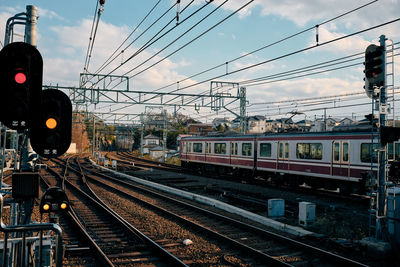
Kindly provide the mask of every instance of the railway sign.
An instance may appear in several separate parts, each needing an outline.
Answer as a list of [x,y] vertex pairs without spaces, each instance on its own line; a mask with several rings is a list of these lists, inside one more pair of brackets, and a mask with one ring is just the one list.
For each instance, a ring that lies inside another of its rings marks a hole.
[[54,89],[47,89],[42,92],[42,99],[37,116],[35,116],[31,129],[31,145],[34,151],[45,158],[50,158],[57,157],[65,153],[69,148],[71,141],[72,117],[72,105],[68,96],[61,91]]
[[367,47],[365,54],[365,63],[364,61],[365,69],[364,71],[365,75],[365,85],[364,87],[368,96],[371,97],[374,95],[373,92],[375,86],[379,87],[384,85],[385,79],[385,54],[384,47],[372,44]]
[[43,63],[42,57],[39,51],[33,46],[27,43],[21,42],[7,44],[0,52],[0,79],[1,83],[0,92],[0,121],[10,128],[16,130],[28,129],[35,114],[35,108],[40,102],[42,87]]
[[40,213],[47,213],[59,211],[67,211],[69,207],[69,201],[66,195],[65,191],[58,187],[52,187],[48,189],[47,189],[42,196],[40,202]]

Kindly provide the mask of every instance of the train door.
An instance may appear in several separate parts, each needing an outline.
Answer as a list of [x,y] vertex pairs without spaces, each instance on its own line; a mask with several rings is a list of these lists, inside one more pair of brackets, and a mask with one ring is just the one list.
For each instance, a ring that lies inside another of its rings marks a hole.
[[280,170],[288,170],[289,168],[289,143],[287,142],[278,142],[277,150],[278,148],[277,155],[278,155],[277,160],[277,169]]
[[238,157],[237,159],[238,153],[238,142],[235,142],[231,141],[230,144],[230,164],[232,165],[236,165],[238,162]]
[[332,142],[332,152],[331,171],[331,175],[345,176],[348,177],[350,176],[350,162],[349,158],[350,154],[350,150],[349,143],[346,141],[336,141]]

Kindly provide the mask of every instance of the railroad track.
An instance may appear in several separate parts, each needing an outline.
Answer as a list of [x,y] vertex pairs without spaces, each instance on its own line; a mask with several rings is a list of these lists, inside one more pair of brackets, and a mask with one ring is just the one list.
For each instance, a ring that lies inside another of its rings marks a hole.
[[106,157],[110,159],[114,159],[121,163],[126,167],[133,167],[132,163],[133,163],[138,167],[152,168],[165,170],[178,171],[188,171],[186,172],[190,171],[179,166],[160,162],[154,162],[154,161],[141,158],[133,156],[132,154],[125,152],[117,152],[116,155],[112,153],[108,153],[107,152]]
[[[360,204],[369,205],[369,196],[363,195],[344,195],[333,191],[304,187],[294,187],[283,185],[277,185],[269,182],[260,177],[255,177],[253,178],[247,178],[246,182],[256,186],[273,188],[290,192],[295,191],[299,193],[337,199],[339,200],[355,202]],[[194,175],[199,175],[199,171],[183,168],[179,166],[164,163],[160,163],[136,157],[128,152],[118,152],[115,154],[111,153],[107,153],[107,157],[119,161],[118,166],[121,166],[120,170],[128,173],[129,175],[130,170],[136,170],[132,163],[139,167],[151,168]],[[218,175],[214,173],[208,174],[202,174],[200,175],[209,178],[224,180],[242,182],[243,179],[238,179],[238,177],[230,175],[231,174]],[[177,187],[184,181],[179,180],[176,186]],[[156,181],[162,183],[165,179],[161,179]],[[168,183],[173,187],[173,181]]]
[[[197,206],[192,203],[188,203],[144,187],[136,185],[129,181],[124,181],[120,178],[117,179],[105,174],[99,174],[97,170],[86,165],[83,169],[91,174],[85,177],[100,186],[105,187],[128,200],[140,203],[160,214],[166,215],[182,225],[186,225],[198,232],[206,234],[219,242],[224,244],[231,249],[232,255],[247,255],[240,260],[251,265],[268,264],[287,266],[303,266],[307,265],[320,266],[337,266],[345,264],[348,266],[365,266],[363,264],[341,256],[297,241],[278,234],[267,231],[241,222]],[[135,196],[138,194],[142,196]]]
[[[133,265],[138,264],[156,266],[186,266],[186,265],[127,222],[97,197],[86,184],[85,176],[78,173],[73,174],[70,170],[67,162],[63,167],[61,171],[51,167],[48,168],[49,173],[55,177],[53,184],[65,183],[65,189],[71,205],[71,216],[75,227],[79,228],[80,238],[84,239],[91,249],[95,251],[96,259],[95,266]],[[67,264],[73,266],[75,262]]]

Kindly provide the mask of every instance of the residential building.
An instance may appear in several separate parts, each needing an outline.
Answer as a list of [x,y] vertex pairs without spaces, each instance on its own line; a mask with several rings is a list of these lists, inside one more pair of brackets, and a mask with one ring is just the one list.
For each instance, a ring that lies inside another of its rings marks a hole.
[[160,145],[160,138],[151,134],[146,136],[143,139],[143,153],[145,154],[149,154],[151,148],[153,148]]
[[196,123],[192,123],[187,125],[187,133],[193,135],[206,135],[211,132],[212,132],[213,125],[211,124]]

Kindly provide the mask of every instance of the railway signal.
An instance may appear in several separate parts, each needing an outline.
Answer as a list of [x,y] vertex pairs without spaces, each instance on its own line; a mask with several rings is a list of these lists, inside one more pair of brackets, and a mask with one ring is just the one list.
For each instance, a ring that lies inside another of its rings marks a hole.
[[47,213],[59,211],[67,211],[69,207],[69,201],[66,195],[65,191],[58,187],[51,187],[42,195],[39,208],[40,209],[40,213]]
[[385,55],[383,46],[377,46],[371,43],[367,48],[365,52],[365,63],[364,61],[365,69],[364,71],[365,75],[365,85],[364,87],[366,91],[368,96],[372,96],[373,94],[374,86],[380,87],[384,85],[385,79]]
[[71,143],[72,113],[72,105],[68,96],[59,90],[53,89],[47,89],[42,92],[42,98],[38,113],[33,122],[31,129],[31,145],[34,151],[45,158],[51,158],[59,156],[65,153],[68,149]]
[[399,140],[400,138],[400,127],[381,126],[380,129],[380,136],[382,145],[386,145],[388,143],[394,142]]
[[35,114],[35,108],[40,102],[42,88],[43,62],[40,52],[32,45],[22,42],[16,42],[6,45],[0,52],[0,79],[1,83],[0,92],[0,121],[10,128],[16,130],[28,129]]

